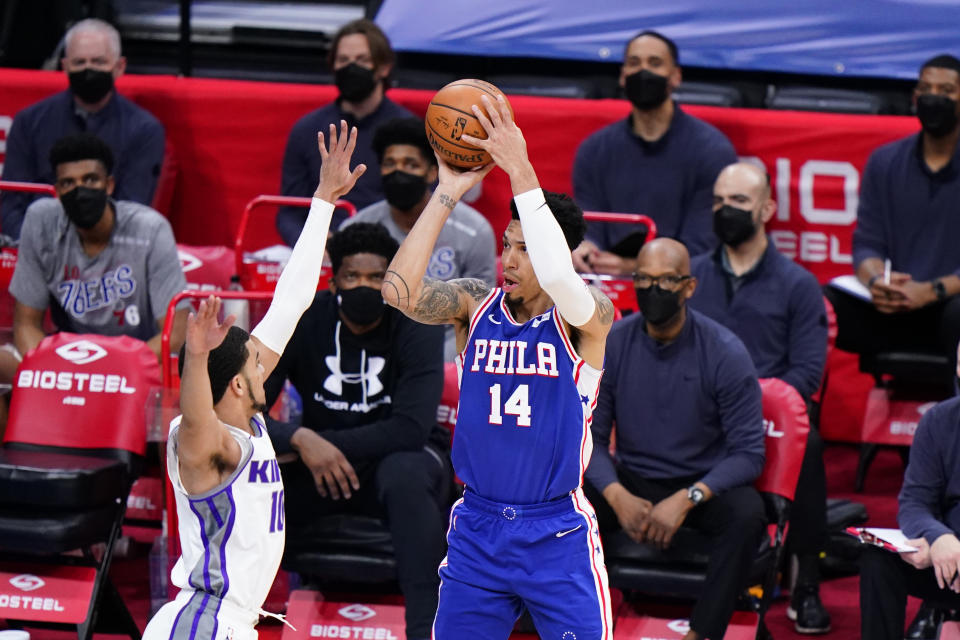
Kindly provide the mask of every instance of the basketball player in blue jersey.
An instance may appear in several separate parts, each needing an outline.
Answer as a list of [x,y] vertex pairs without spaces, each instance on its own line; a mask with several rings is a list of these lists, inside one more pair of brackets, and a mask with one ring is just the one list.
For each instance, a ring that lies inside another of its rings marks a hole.
[[[232,325],[234,316],[218,321],[221,299],[211,296],[200,304],[198,312],[189,316],[186,341],[180,353],[182,415],[173,420],[168,438],[168,474],[175,492],[182,554],[171,574],[172,582],[181,589],[174,601],[164,605],[151,620],[143,636],[144,640],[255,640],[261,608],[273,582],[284,549],[284,511],[283,486],[275,453],[264,425],[265,400],[264,381],[276,365],[299,320],[313,300],[321,269],[321,262],[335,201],[351,189],[366,167],[360,164],[351,172],[349,165],[358,132],[341,121],[339,137],[335,125],[330,125],[328,152],[321,132],[317,135],[323,165],[306,224],[278,283],[270,309],[250,334]],[[356,476],[344,479],[358,488]]]
[[382,288],[383,299],[418,322],[454,325],[457,333],[460,401],[452,454],[455,470],[466,486],[464,497],[451,509],[447,556],[440,566],[441,586],[432,636],[439,640],[505,640],[525,606],[542,638],[561,640],[611,640],[612,631],[611,607],[596,518],[581,490],[582,478],[592,450],[590,424],[603,366],[605,340],[614,317],[613,306],[603,293],[587,287],[574,270],[570,253],[582,240],[585,228],[582,213],[569,197],[542,191],[527,156],[525,141],[502,97],[496,103],[483,96],[488,119],[476,105],[474,111],[489,136],[485,141],[463,136],[463,141],[483,148],[510,177],[514,197],[513,218],[503,236],[504,286],[494,290],[480,280],[463,279],[443,282],[423,277],[433,246],[448,215],[464,193],[482,179],[494,165],[459,173],[440,160],[440,184],[391,264]]

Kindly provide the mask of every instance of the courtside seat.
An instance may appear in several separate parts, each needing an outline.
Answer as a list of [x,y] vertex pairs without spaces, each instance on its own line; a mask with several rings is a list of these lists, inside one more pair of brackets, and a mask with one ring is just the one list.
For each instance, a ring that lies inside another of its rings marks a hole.
[[326,517],[317,524],[309,538],[312,542],[308,548],[297,549],[288,542],[282,563],[283,570],[300,573],[325,583],[376,584],[393,582],[398,578],[391,535],[382,520],[372,517],[348,514],[339,514]]
[[914,429],[926,407],[950,397],[954,391],[952,386],[955,374],[948,358],[943,353],[926,350],[899,350],[860,355],[860,370],[873,376],[876,385],[869,394],[861,434],[861,446],[855,481],[855,491],[862,492],[869,467],[881,447],[891,446],[896,448],[906,466]]
[[[701,533],[692,529],[681,527],[676,533],[672,547],[662,551],[651,545],[635,543],[622,529],[604,539],[604,552],[606,557],[610,584],[621,589],[674,597],[699,597],[703,592],[706,566],[710,547],[709,539]],[[769,536],[763,536],[751,573],[749,584],[762,584],[770,570],[776,554]]]
[[[784,539],[806,445],[809,423],[805,402],[795,389],[780,379],[760,379],[763,396],[763,412],[766,435],[766,458],[763,472],[755,483],[765,505],[769,524],[768,535],[761,538],[761,547],[752,567],[750,584],[762,584],[763,595],[758,608],[760,623],[758,634],[764,629],[763,620],[775,587],[777,571],[782,557]],[[622,531],[603,539],[605,559],[611,587],[645,593],[695,599],[703,592],[708,546],[707,537],[696,531],[682,527],[675,534],[675,546],[689,541],[690,551],[679,552],[676,548],[660,551],[652,545],[635,543]]]
[[777,87],[767,99],[767,107],[771,109],[787,110],[832,112],[856,114],[873,114],[890,113],[891,107],[885,99],[878,95],[862,91],[805,86]]
[[597,89],[592,81],[588,78],[560,77],[537,75],[505,74],[491,75],[488,80],[507,95],[529,95],[546,97],[584,99],[597,97]]
[[730,107],[740,107],[744,105],[744,100],[741,91],[734,86],[702,82],[692,82],[684,81],[673,91],[672,96],[676,101],[682,104],[687,104]]
[[951,380],[953,371],[948,358],[939,352],[921,351],[891,351],[872,354],[865,354],[860,357],[860,370],[873,375],[876,380],[881,381],[887,375],[902,384],[907,381],[912,385],[943,385],[945,381]]
[[0,483],[6,490],[0,497],[0,505],[7,506],[18,504],[39,508],[63,509],[95,507],[109,501],[127,479],[128,471],[122,460],[44,451],[19,450],[14,443],[5,448],[0,449]]
[[[59,619],[20,609],[16,616],[23,620],[74,626],[81,640],[90,639],[99,618],[103,631],[140,637],[139,630],[108,578],[113,549],[121,529],[128,494],[142,467],[146,446],[145,404],[151,388],[159,385],[160,377],[156,357],[144,342],[131,338],[59,333],[46,338],[24,357],[18,372],[0,459],[0,571],[34,572],[42,577],[68,567],[84,567],[85,574],[70,585],[72,590],[91,594],[77,617]],[[94,544],[104,544],[102,554],[93,553]]]

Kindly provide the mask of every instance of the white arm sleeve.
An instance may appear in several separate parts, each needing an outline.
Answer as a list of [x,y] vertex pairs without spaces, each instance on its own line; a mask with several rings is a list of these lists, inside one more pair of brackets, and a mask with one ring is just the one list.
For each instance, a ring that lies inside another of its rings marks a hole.
[[563,318],[573,326],[582,326],[592,318],[596,309],[596,304],[586,284],[574,269],[570,251],[560,226],[546,203],[542,190],[538,188],[518,195],[514,199],[519,215],[525,243],[535,273],[540,285],[552,299]]
[[315,296],[329,227],[334,209],[334,205],[318,198],[313,198],[307,220],[277,283],[273,300],[263,320],[250,332],[268,348],[278,354],[282,353],[303,314],[311,304]]

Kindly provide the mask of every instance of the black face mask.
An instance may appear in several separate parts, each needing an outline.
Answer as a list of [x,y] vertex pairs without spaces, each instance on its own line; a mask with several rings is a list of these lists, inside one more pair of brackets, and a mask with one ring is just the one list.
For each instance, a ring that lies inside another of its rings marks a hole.
[[398,170],[396,170],[381,177],[384,196],[390,205],[402,211],[408,211],[421,201],[427,188],[425,177]]
[[642,70],[625,77],[625,95],[637,109],[648,110],[658,107],[667,99],[667,77],[655,73],[648,70]]
[[337,299],[341,310],[348,320],[359,326],[368,326],[379,320],[383,315],[386,308],[380,290],[364,286],[360,286],[350,289],[339,289]]
[[89,68],[69,73],[68,76],[71,92],[82,101],[91,104],[99,102],[114,88],[114,80],[112,72]]
[[366,68],[355,63],[351,63],[335,71],[334,81],[342,98],[349,102],[359,102],[371,95],[376,85],[376,81],[373,70]]
[[917,97],[916,111],[924,132],[935,138],[941,138],[952,132],[958,123],[957,102],[945,96],[926,94]]
[[753,219],[753,213],[749,210],[740,209],[729,205],[724,205],[714,213],[714,231],[723,243],[732,247],[736,247],[753,237],[757,231]]
[[95,189],[79,186],[64,194],[60,195],[60,201],[69,220],[78,228],[87,230],[92,228],[99,222],[103,215],[107,204],[107,194],[105,189]]
[[680,291],[673,292],[665,290],[656,284],[646,288],[636,288],[636,293],[639,309],[646,321],[655,326],[661,326],[666,324],[678,314],[682,307],[680,299]]

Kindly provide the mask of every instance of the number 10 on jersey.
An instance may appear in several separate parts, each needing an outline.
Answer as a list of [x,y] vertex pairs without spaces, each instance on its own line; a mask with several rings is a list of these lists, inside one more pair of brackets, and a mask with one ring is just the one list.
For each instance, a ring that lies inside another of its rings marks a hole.
[[489,419],[490,424],[503,425],[503,414],[510,416],[515,416],[519,427],[531,427],[531,409],[528,398],[528,384],[522,384],[517,387],[503,405],[501,410],[501,384],[497,383],[491,386],[489,390],[491,401],[491,408]]

